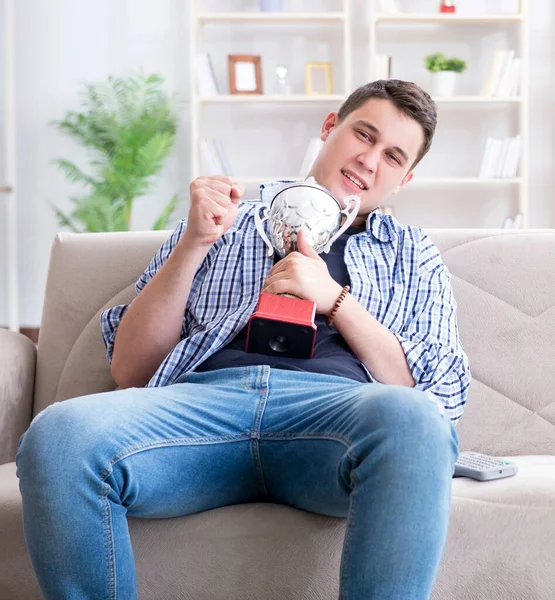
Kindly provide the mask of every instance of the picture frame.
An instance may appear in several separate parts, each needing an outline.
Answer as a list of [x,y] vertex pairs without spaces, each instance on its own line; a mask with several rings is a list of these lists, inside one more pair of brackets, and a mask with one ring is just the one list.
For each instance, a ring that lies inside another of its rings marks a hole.
[[330,62],[309,62],[305,64],[305,91],[307,95],[325,95],[333,93],[332,66]]
[[228,55],[229,89],[231,94],[262,94],[261,57],[253,55]]

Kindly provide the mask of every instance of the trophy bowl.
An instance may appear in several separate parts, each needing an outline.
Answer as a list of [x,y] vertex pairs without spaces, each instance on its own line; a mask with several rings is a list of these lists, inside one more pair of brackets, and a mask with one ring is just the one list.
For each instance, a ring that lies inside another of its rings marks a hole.
[[[360,205],[360,198],[356,195],[348,196],[344,199],[345,207],[325,188],[311,178],[305,181],[292,183],[280,189],[269,203],[261,203],[255,214],[255,224],[258,232],[268,246],[268,256],[273,255],[274,251],[282,258],[297,249],[297,237],[300,230],[304,230],[306,240],[317,253],[329,252],[332,244],[352,223],[357,216]],[[263,224],[268,221],[268,236]]]

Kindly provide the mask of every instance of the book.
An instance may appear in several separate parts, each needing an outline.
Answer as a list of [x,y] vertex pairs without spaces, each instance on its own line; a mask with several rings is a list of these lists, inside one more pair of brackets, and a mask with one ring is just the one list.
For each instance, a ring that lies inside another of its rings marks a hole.
[[502,68],[506,55],[505,51],[496,50],[493,55],[489,70],[481,91],[481,95],[488,97],[495,95],[498,87]]
[[206,175],[225,175],[223,166],[222,166],[213,146],[208,139],[202,137],[199,141],[199,147],[203,169]]
[[374,70],[374,74],[375,80],[386,80],[391,78],[391,56],[386,55],[382,54],[377,54],[375,58]]
[[521,58],[515,57],[512,62],[511,67],[511,81],[510,85],[509,96],[518,96],[520,89],[521,65]]
[[522,143],[522,139],[521,135],[516,135],[512,140],[510,149],[507,158],[507,162],[505,168],[505,177],[516,177],[518,173],[519,166],[521,153]]
[[498,159],[495,165],[493,176],[496,177],[505,177],[507,159],[509,148],[511,144],[511,138],[507,137],[501,140],[499,152]]
[[218,139],[214,139],[212,142],[216,153],[219,159],[219,163],[221,164],[224,174],[232,176],[232,169],[226,154],[223,148],[222,142]]
[[309,140],[308,146],[304,156],[299,175],[303,179],[307,177],[310,170],[313,164],[323,145],[322,139],[315,137]]
[[397,5],[395,0],[379,0],[379,10],[384,13],[395,14],[399,13],[400,11]]
[[486,143],[479,174],[479,178],[488,178],[488,171],[492,156],[494,143],[494,139],[489,135],[486,140]]
[[514,57],[514,50],[509,50],[504,52],[500,66],[499,76],[496,87],[493,92],[492,96],[508,96],[508,94],[510,87],[511,65]]
[[195,72],[198,94],[202,96],[211,96],[218,95],[219,91],[215,75],[210,58],[209,53],[200,53],[195,58]]

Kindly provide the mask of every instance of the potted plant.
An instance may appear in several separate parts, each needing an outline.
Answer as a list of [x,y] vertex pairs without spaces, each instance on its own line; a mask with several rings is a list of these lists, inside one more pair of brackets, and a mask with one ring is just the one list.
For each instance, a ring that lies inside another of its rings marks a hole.
[[447,58],[444,53],[439,52],[434,54],[430,55],[425,58],[425,67],[432,73],[433,79],[433,94],[439,96],[452,96],[455,91],[458,75],[466,70],[467,66],[466,62],[457,58]]
[[[87,174],[74,163],[64,159],[53,161],[72,183],[79,183],[87,189],[82,196],[70,198],[75,207],[69,215],[54,207],[60,225],[76,232],[129,231],[133,203],[135,199],[153,191],[155,178],[162,169],[172,149],[176,134],[177,122],[175,101],[162,90],[163,79],[157,75],[133,74],[121,77],[109,77],[106,83],[86,86],[83,92],[80,112],[69,111],[63,119],[52,123],[59,131],[72,137],[89,151],[91,172]],[[153,225],[154,230],[165,229],[179,197],[174,195]]]

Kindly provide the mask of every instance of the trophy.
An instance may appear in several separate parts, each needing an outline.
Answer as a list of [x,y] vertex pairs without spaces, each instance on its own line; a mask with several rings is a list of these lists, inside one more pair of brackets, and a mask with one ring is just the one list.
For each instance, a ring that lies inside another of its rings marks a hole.
[[[328,253],[334,241],[347,230],[357,216],[360,205],[359,195],[351,195],[344,198],[345,207],[325,188],[316,183],[313,177],[304,181],[293,183],[280,189],[269,203],[260,203],[255,213],[255,226],[268,248],[268,257],[275,253],[282,258],[297,249],[297,238],[299,231],[303,230],[305,239],[317,253]],[[316,303],[287,294],[278,294],[261,293],[255,312],[250,317],[247,330],[246,351],[269,355],[302,358],[312,358],[316,334],[315,315]],[[268,221],[269,237],[264,228]]]

